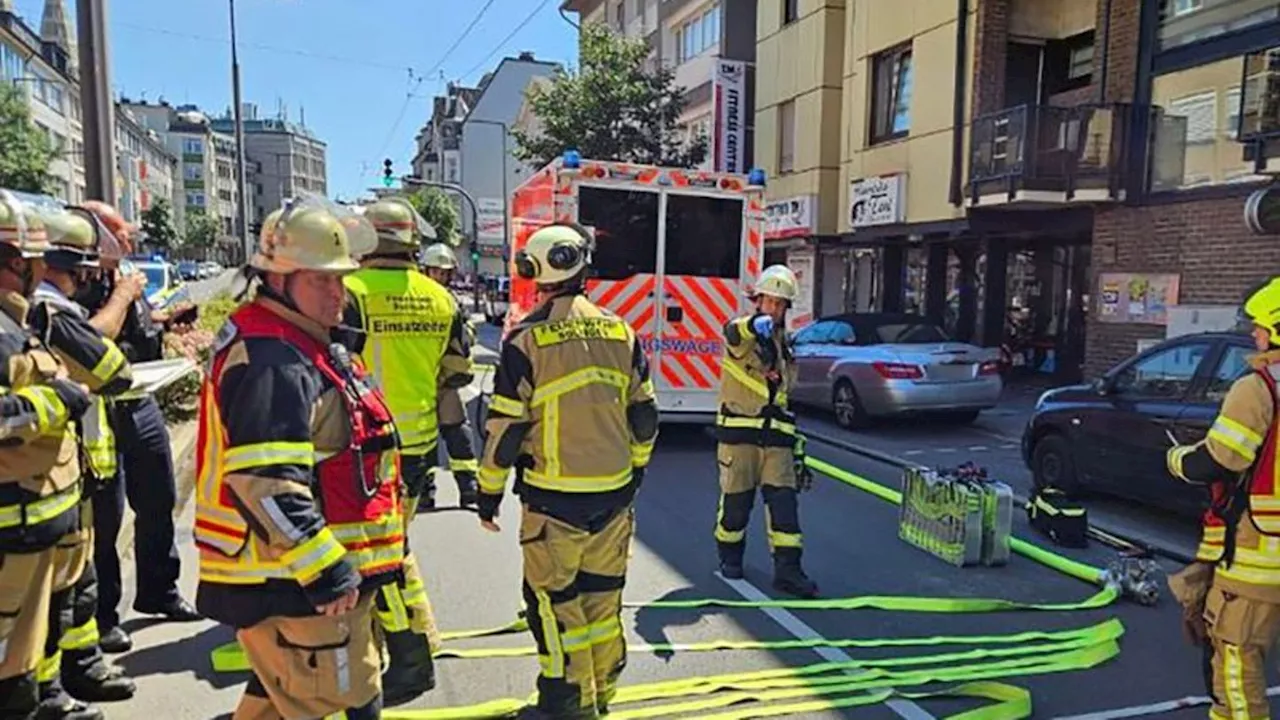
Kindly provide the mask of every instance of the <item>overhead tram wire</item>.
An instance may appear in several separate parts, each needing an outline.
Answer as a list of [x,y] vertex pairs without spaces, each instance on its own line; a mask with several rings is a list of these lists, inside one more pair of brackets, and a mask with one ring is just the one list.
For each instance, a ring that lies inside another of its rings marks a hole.
[[501,41],[497,45],[491,52],[486,55],[483,59],[461,76],[464,79],[472,75],[490,61],[491,58],[499,52],[521,31],[549,4],[551,0],[543,0],[535,9]]

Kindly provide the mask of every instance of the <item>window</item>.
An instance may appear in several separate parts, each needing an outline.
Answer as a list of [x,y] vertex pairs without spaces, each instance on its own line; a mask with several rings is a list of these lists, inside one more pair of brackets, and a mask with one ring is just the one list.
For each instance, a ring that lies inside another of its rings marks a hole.
[[1067,75],[1068,79],[1075,80],[1091,76],[1093,67],[1094,47],[1091,41],[1088,45],[1079,46],[1071,48],[1069,52],[1069,63]]
[[785,25],[795,22],[798,18],[798,0],[781,0],[782,6],[782,24]]
[[720,38],[720,6],[718,2],[705,12],[692,18],[679,27],[675,35],[677,62],[683,63],[718,45]]
[[795,101],[789,101],[779,105],[778,134],[778,145],[779,149],[778,164],[778,172],[783,174],[794,170],[796,142]]
[[1200,9],[1202,5],[1202,0],[1172,0],[1169,4],[1170,8],[1170,12],[1173,17],[1177,17],[1188,14]]
[[1169,114],[1186,118],[1186,132],[1185,139],[1188,144],[1212,142],[1216,141],[1217,100],[1216,92],[1211,91],[1177,99],[1169,103],[1168,110]]
[[741,255],[743,220],[742,200],[734,198],[715,198],[669,193],[667,197],[666,220],[666,238],[697,238],[696,242],[667,242],[664,271],[668,275],[731,278],[738,277]]
[[183,141],[183,154],[200,155],[204,153],[204,145],[202,140],[198,138],[185,138]]
[[202,167],[194,164],[186,164],[183,168],[184,180],[200,180],[203,176]]
[[204,193],[188,191],[186,195],[187,205],[190,207],[204,208],[206,202]]
[[794,336],[794,345],[801,345],[816,344],[824,342],[834,331],[835,321],[820,321],[802,329]]
[[620,0],[615,7],[615,22],[616,26],[619,31],[623,30],[625,26],[625,1]]
[[908,134],[910,125],[910,109],[912,85],[912,50],[909,45],[882,52],[873,59],[871,136],[869,140],[872,144],[898,138]]
[[1113,389],[1120,394],[1155,398],[1176,399],[1185,395],[1200,364],[1211,348],[1209,343],[1186,343],[1155,352],[1132,363],[1116,376]]
[[1214,373],[1210,378],[1206,390],[1206,399],[1215,402],[1220,402],[1224,399],[1232,384],[1251,368],[1247,360],[1254,351],[1251,347],[1234,345],[1227,347]]
[[851,345],[856,343],[856,334],[852,325],[849,323],[841,321],[832,322],[832,330],[825,340],[829,344],[840,344]]
[[659,195],[655,192],[634,191],[589,187],[581,187],[579,191],[579,223],[594,230],[596,236],[590,277],[607,280],[624,280],[639,274],[657,274],[658,210]]
[[1224,116],[1226,120],[1224,130],[1224,134],[1229,138],[1234,139],[1237,135],[1240,117],[1241,91],[1239,87],[1228,89],[1224,96]]
[[1217,0],[1207,3],[1202,0],[1164,0],[1158,36],[1160,50],[1167,49],[1232,33],[1280,18],[1280,3],[1276,0]]

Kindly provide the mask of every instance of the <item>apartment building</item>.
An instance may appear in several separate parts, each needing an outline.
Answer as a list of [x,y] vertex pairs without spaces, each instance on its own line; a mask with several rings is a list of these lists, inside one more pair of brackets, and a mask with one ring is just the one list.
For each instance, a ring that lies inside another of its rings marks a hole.
[[[462,124],[480,93],[479,87],[471,88],[449,83],[446,88],[446,95],[433,97],[432,114],[415,138],[417,148],[411,166],[414,176],[430,181],[457,183],[461,172],[461,144]],[[480,83],[484,84],[489,76],[485,76]]]
[[168,149],[159,133],[145,128],[126,107],[118,104],[115,111],[116,184],[117,206],[123,217],[129,222],[140,223],[142,214],[160,200],[174,204],[179,161],[177,156]]
[[[757,0],[564,0],[561,11],[576,13],[581,24],[603,23],[622,36],[645,39],[651,49],[651,63],[673,70],[676,85],[685,89],[686,106],[679,123],[691,137],[707,137],[709,154],[702,168],[745,173],[753,166],[755,119],[751,110],[755,102]],[[761,0],[763,6],[772,0]]]
[[[284,107],[275,118],[260,117],[257,106],[246,102],[242,109],[248,178],[247,185],[251,200],[249,204],[251,225],[283,205],[284,201],[305,192],[327,196],[327,147],[302,120],[292,121]],[[234,119],[229,111],[224,116],[213,120],[210,126],[218,133],[234,137]]]
[[126,97],[118,103],[143,127],[155,133],[162,139],[165,146],[178,160],[174,183],[174,223],[181,233],[186,227],[186,216],[193,211],[217,217],[219,212],[214,185],[216,166],[215,135],[207,115],[194,105],[172,106],[163,100],[153,103],[132,100]]

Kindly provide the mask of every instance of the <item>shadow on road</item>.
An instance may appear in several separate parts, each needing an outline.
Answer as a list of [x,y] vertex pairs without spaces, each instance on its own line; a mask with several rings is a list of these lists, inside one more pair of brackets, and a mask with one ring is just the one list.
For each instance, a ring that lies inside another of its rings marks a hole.
[[[220,673],[213,670],[210,658],[211,650],[235,639],[231,628],[219,625],[213,625],[200,632],[190,636],[176,637],[162,644],[142,648],[115,658],[115,663],[125,670],[127,675],[135,679],[155,675],[170,675],[191,674],[215,689],[223,689],[242,684],[247,680],[247,673]],[[133,632],[153,623],[147,620],[132,619],[123,623],[127,631]]]

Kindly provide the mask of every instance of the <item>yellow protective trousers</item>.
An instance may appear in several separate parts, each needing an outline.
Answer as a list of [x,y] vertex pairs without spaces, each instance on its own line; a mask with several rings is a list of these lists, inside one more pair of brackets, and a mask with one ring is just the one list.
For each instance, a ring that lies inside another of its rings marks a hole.
[[723,554],[728,553],[740,560],[745,541],[745,533],[758,488],[763,498],[767,520],[769,545],[775,556],[788,553],[798,555],[803,543],[799,522],[794,452],[791,447],[775,447],[746,444],[720,443],[717,448],[717,459],[721,492],[715,530],[715,536]]
[[416,512],[427,474],[434,471],[432,464],[434,453],[428,456],[408,455],[402,456],[402,472],[407,487],[404,519],[406,550],[403,563],[403,578],[396,583],[384,585],[378,591],[374,613],[382,629],[388,633],[412,631],[416,634],[425,636],[433,653],[441,647],[438,629],[431,604],[416,559],[409,550],[409,528]]
[[634,529],[634,510],[630,507],[617,509],[590,528],[577,527],[524,506],[520,531],[524,575],[523,590],[529,625],[537,647],[541,669],[537,683],[538,709],[550,716],[570,720],[599,717],[615,694],[617,683],[626,663],[626,646],[620,618],[630,544]]
[[1216,584],[1211,586],[1205,601],[1204,619],[1212,647],[1213,703],[1209,716],[1217,720],[1267,720],[1270,716],[1270,704],[1267,697],[1266,666],[1267,655],[1280,637],[1280,605],[1245,597],[1226,590]]

